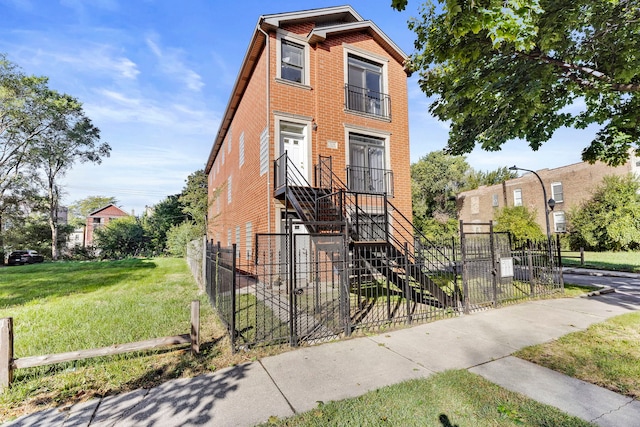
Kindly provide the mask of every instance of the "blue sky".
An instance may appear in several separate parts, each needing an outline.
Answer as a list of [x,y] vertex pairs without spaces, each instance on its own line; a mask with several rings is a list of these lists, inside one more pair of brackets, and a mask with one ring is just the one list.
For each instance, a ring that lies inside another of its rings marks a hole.
[[[0,0],[0,50],[28,74],[49,76],[51,88],[74,96],[83,102],[86,113],[101,130],[102,139],[112,146],[112,154],[99,165],[76,165],[65,178],[66,193],[63,202],[68,204],[90,195],[114,196],[122,208],[140,214],[145,205],[153,205],[168,195],[181,192],[188,174],[203,168],[250,38],[260,15],[339,5],[347,2],[306,1],[134,0]],[[473,151],[466,160],[477,170],[490,170],[515,164],[528,169],[555,167],[580,161],[580,152],[593,135],[593,131],[562,130],[537,153],[518,140],[507,144],[498,152]],[[416,74],[408,80],[412,163],[431,151],[442,149],[446,145],[448,126],[432,118],[427,111],[429,101],[419,89]],[[353,0],[348,3],[365,19],[372,20],[409,55],[413,50],[413,34],[406,26],[407,19],[418,14],[419,1],[411,1],[404,13],[391,10],[390,0]]]

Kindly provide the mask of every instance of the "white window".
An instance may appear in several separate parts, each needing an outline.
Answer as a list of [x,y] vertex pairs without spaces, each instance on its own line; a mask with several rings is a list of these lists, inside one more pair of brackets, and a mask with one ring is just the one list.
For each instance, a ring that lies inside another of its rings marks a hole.
[[499,195],[497,194],[493,194],[492,197],[492,206],[494,207],[498,207],[499,205]]
[[247,222],[246,225],[246,259],[251,261],[252,255],[253,241],[252,222]]
[[239,258],[240,258],[240,242],[241,228],[240,226],[236,226],[235,240],[236,246],[236,257]]
[[269,136],[268,127],[261,133],[260,140],[260,174],[261,176],[268,172],[269,167],[268,163],[269,149]]
[[305,49],[304,45],[293,42],[289,40],[281,39],[281,49],[280,54],[281,61],[280,76],[282,79],[302,84],[306,84],[305,79]]
[[522,193],[521,189],[515,189],[513,193],[514,197],[514,206],[522,206],[523,203],[522,198]]
[[241,167],[244,163],[245,158],[244,149],[244,139],[245,135],[243,131],[240,135],[239,142],[239,166]]
[[230,229],[228,229],[227,234],[227,247],[230,247],[232,244],[232,230]]
[[563,211],[553,212],[554,231],[559,233],[560,232],[566,232],[566,227],[565,214]]
[[392,191],[387,184],[388,176],[388,172],[385,168],[386,164],[385,157],[385,139],[361,134],[349,133],[349,161],[347,182],[350,190],[358,192],[371,193],[379,194]]
[[222,157],[221,162],[223,166],[225,162],[225,153],[224,146],[221,150]]
[[376,62],[350,54],[348,54],[348,71],[347,94],[346,99],[347,109],[382,116],[388,116],[387,99],[383,89],[383,66]]
[[233,177],[229,176],[227,184],[227,198],[228,204],[230,204],[232,200],[232,178]]
[[551,184],[551,191],[552,195],[551,197],[557,202],[563,202],[563,187],[561,182],[555,182]]

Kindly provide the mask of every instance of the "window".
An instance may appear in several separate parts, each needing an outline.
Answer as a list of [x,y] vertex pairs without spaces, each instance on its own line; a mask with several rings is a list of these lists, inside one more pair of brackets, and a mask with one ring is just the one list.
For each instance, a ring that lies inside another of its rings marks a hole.
[[350,164],[347,171],[347,183],[350,190],[359,192],[370,193],[378,193],[391,192],[391,189],[386,185],[386,181],[389,171],[385,171],[385,154],[384,139],[360,134],[349,133],[349,156]]
[[358,239],[372,241],[382,241],[386,240],[385,223],[385,216],[382,214],[359,214],[357,217]]
[[239,166],[241,167],[244,163],[245,158],[244,151],[244,132],[242,132],[239,139]]
[[269,135],[268,128],[265,128],[260,137],[260,174],[261,176],[268,172],[269,164],[268,165],[269,147]]
[[252,229],[252,222],[247,222],[246,225],[246,259],[249,260],[252,258],[252,250],[253,244],[252,240],[253,236]]
[[514,206],[522,206],[523,203],[522,198],[522,193],[521,189],[515,189],[513,193],[514,195]]
[[348,76],[346,92],[346,105],[347,109],[386,117],[389,115],[387,104],[389,98],[383,92],[383,68],[381,64],[350,54],[347,56],[348,66]]
[[240,256],[240,242],[241,228],[240,226],[236,226],[235,240],[236,246],[236,256],[239,260]]
[[551,197],[557,202],[563,202],[563,188],[562,183],[559,182],[555,182],[551,184],[551,191],[552,195]]
[[228,131],[227,142],[227,149],[228,153],[230,153],[232,149],[232,131],[231,127]]
[[223,166],[225,162],[225,152],[224,148],[225,147],[221,148],[222,159],[221,162]]
[[305,60],[304,55],[304,46],[284,39],[281,42],[281,77],[282,79],[298,83],[304,84],[304,64]]
[[471,199],[471,214],[478,214],[480,213],[480,209],[479,196],[472,196]]
[[492,206],[494,207],[498,207],[499,205],[499,195],[497,194],[493,194],[492,197]]
[[229,176],[227,184],[227,198],[228,204],[230,204],[232,200],[232,178],[233,177]]
[[566,232],[566,229],[565,214],[563,211],[553,212],[554,231],[559,233],[560,232]]
[[232,230],[230,229],[228,229],[227,234],[227,245],[229,248],[232,244]]

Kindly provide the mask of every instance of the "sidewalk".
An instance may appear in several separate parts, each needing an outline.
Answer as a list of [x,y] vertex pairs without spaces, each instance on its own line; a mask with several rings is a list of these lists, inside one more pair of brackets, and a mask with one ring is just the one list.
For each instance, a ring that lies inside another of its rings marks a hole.
[[520,392],[602,426],[633,426],[640,420],[640,402],[509,356],[515,351],[523,347],[548,341],[617,315],[640,309],[640,299],[627,295],[612,293],[595,297],[534,301],[435,322],[370,337],[365,337],[303,348],[195,378],[171,381],[149,390],[141,390],[82,403],[62,411],[54,409],[26,416],[5,425],[10,426],[163,426],[249,426],[268,421],[270,416],[286,417],[315,408],[318,403],[358,396],[372,390],[409,379],[425,377],[447,369],[469,369],[506,388]]

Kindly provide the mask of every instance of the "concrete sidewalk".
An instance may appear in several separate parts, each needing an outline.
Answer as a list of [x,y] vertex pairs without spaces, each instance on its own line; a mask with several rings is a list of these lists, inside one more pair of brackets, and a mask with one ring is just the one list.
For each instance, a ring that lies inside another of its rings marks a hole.
[[595,297],[535,301],[444,320],[369,337],[358,338],[300,349],[199,377],[168,382],[149,390],[142,390],[79,404],[62,411],[55,409],[29,415],[8,424],[8,426],[198,426],[250,426],[266,421],[273,416],[282,418],[317,407],[318,403],[358,396],[372,390],[409,379],[425,377],[447,369],[469,369],[506,388],[520,392],[602,426],[632,426],[640,423],[640,402],[509,356],[522,347],[545,342],[617,315],[640,309],[640,298],[612,293]]

